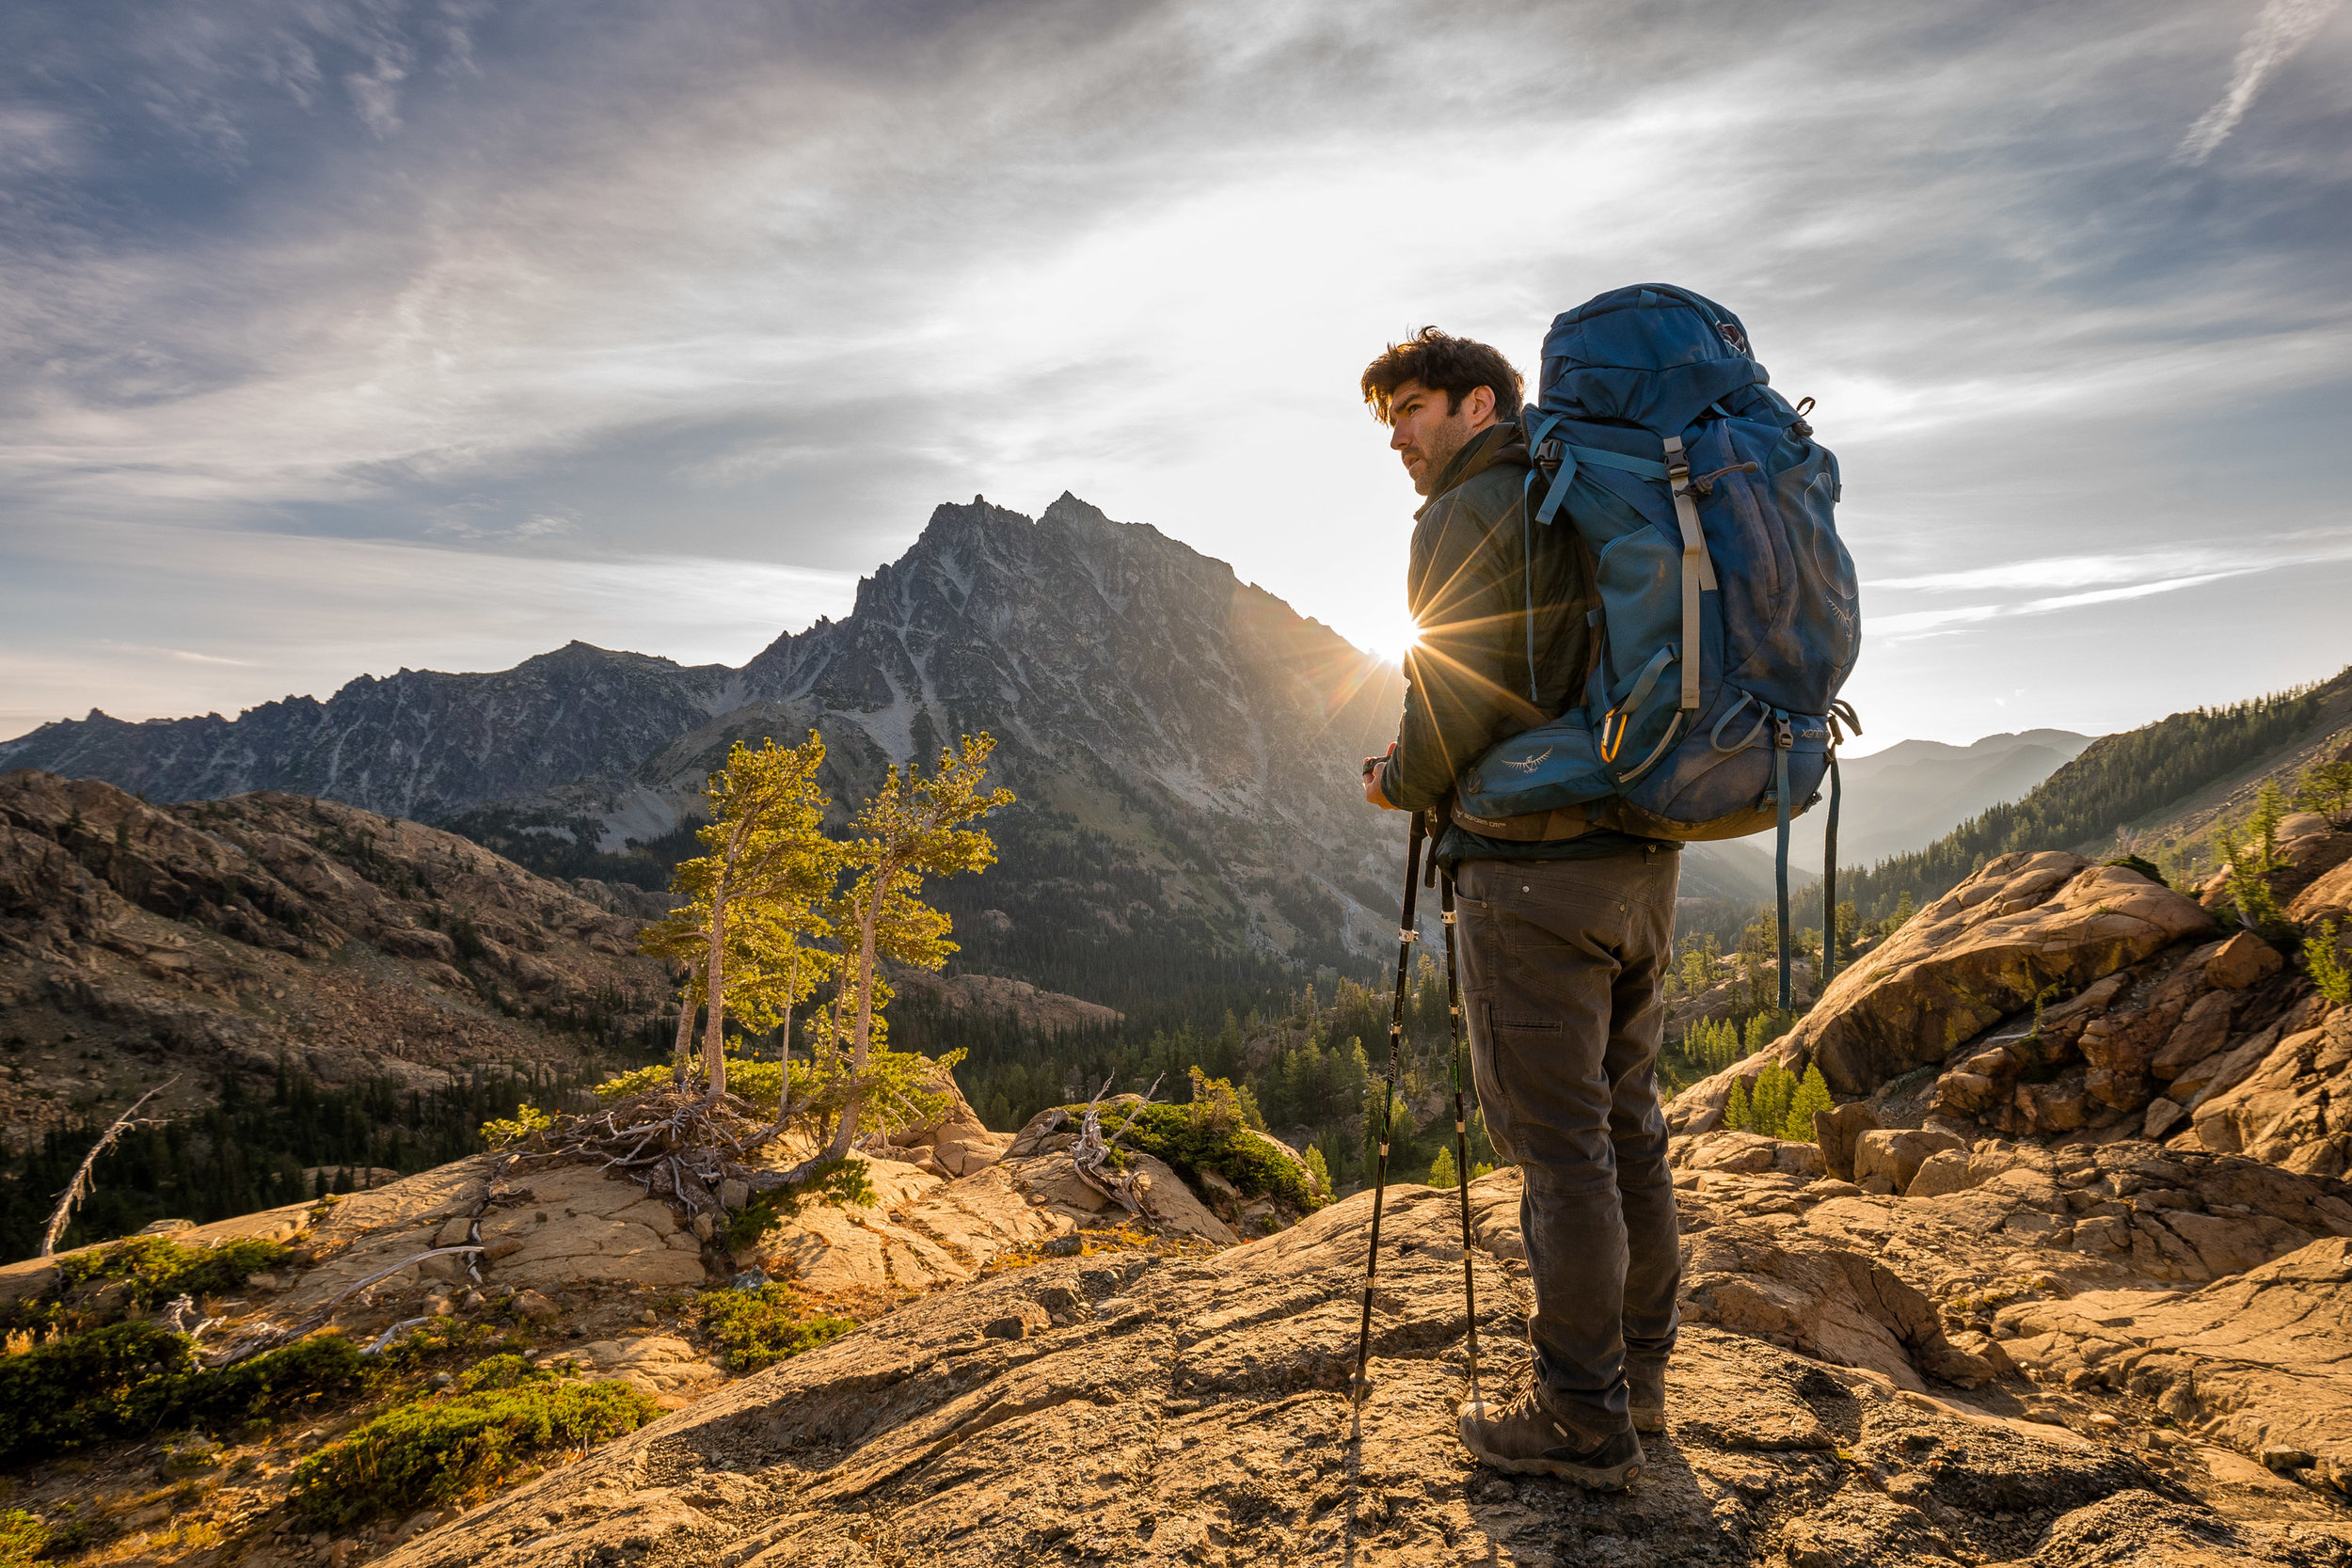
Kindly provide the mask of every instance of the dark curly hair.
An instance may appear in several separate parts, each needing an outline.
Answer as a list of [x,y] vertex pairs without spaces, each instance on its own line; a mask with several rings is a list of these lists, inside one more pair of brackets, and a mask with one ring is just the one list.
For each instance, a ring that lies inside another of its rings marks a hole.
[[1407,380],[1447,395],[1449,415],[1458,410],[1461,397],[1477,387],[1487,387],[1493,393],[1498,420],[1516,419],[1522,403],[1523,378],[1498,349],[1474,341],[1454,337],[1429,325],[1402,342],[1392,343],[1364,370],[1360,383],[1362,396],[1376,419],[1388,423],[1393,391]]

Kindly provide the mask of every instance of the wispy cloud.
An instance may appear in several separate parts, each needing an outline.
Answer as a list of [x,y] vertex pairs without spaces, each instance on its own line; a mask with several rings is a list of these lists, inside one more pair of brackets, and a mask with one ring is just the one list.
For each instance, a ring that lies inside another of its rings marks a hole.
[[2198,587],[2263,569],[2253,567],[2167,578],[2071,594],[2046,596],[2007,604],[1979,604],[1865,618],[1865,634],[1893,641],[1910,640],[1959,625],[2051,613],[2089,606],[2139,599]]
[[158,656],[180,662],[237,668],[253,668],[255,661],[178,648],[99,639],[94,645],[112,653]]
[[[1063,488],[1189,542],[1367,644],[1394,622],[1412,501],[1352,387],[1379,344],[1427,320],[1497,342],[1531,372],[1549,316],[1609,285],[1662,276],[1737,306],[1783,388],[1812,395],[1848,481],[1841,518],[1883,628],[1966,606],[2056,638],[2122,613],[2034,602],[2230,573],[2251,519],[2313,517],[2312,479],[2279,454],[2325,450],[2352,383],[2352,322],[2333,215],[2352,201],[2328,83],[2351,75],[2339,30],[2280,20],[2315,71],[2256,61],[2266,157],[2215,192],[2161,173],[2230,46],[2200,0],[2083,0],[2074,7],[1706,4],[1671,35],[1631,0],[1363,0],[1344,8],[1302,0],[959,0],[872,8],[602,0],[499,11],[445,0],[261,0],[175,10],[92,0],[0,13],[0,562],[39,558],[32,576],[0,570],[0,631],[40,624],[83,649],[93,627],[183,623],[199,592],[220,613],[152,641],[261,666],[216,669],[207,705],[320,689],[385,661],[475,666],[573,635],[693,658],[740,653],[907,543],[934,502],[977,493],[1034,512]],[[1884,709],[1947,714],[1978,684],[2029,685],[2006,645],[1946,619],[1943,664],[1908,666]],[[199,689],[92,652],[83,679],[41,674],[43,705],[161,710]],[[2329,634],[2321,614],[2211,649],[2202,668],[2241,683]],[[828,575],[807,596],[699,592],[799,567]],[[475,586],[485,575],[519,595],[507,618]],[[1401,103],[1430,128],[1400,138]]]
[[[2296,566],[2352,561],[2352,520],[2341,529],[2256,538],[2237,537],[2232,544],[2153,551],[2016,559],[1991,565],[1901,577],[1865,578],[1867,591],[1962,592],[2086,587],[2093,584],[2205,580]],[[2072,601],[2049,600],[2058,609]]]
[[2341,0],[2269,0],[2245,38],[2235,60],[2233,74],[2226,91],[2189,129],[2174,152],[2174,162],[2192,166],[2204,164],[2243,119],[2268,79],[2292,55],[2311,40],[2337,9]]

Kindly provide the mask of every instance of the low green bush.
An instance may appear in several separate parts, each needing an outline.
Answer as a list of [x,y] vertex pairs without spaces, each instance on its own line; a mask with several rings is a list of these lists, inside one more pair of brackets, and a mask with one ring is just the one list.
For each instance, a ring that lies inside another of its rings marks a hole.
[[1300,1166],[1245,1126],[1225,1123],[1222,1118],[1196,1117],[1187,1105],[1157,1103],[1104,1107],[1100,1117],[1105,1140],[1125,1130],[1119,1148],[1136,1149],[1164,1161],[1188,1181],[1197,1183],[1203,1172],[1214,1171],[1248,1197],[1270,1196],[1304,1213],[1321,1207],[1329,1195],[1314,1193]]
[[150,1323],[131,1321],[73,1335],[0,1358],[0,1464],[16,1463],[118,1437],[147,1434],[163,1428],[233,1423],[275,1416],[301,1402],[359,1386],[369,1370],[358,1349],[338,1335],[321,1335],[215,1370],[199,1367],[190,1338]]
[[2302,950],[2309,975],[2320,996],[2338,1005],[2352,1001],[2352,969],[2348,969],[2341,956],[2338,925],[2332,921],[2322,921],[2304,940]]
[[183,1294],[198,1297],[229,1293],[242,1289],[246,1275],[271,1270],[285,1259],[293,1249],[284,1243],[248,1238],[230,1240],[211,1247],[185,1246],[160,1236],[141,1236],[71,1254],[58,1259],[60,1294],[87,1284],[129,1280],[131,1303],[151,1308]]
[[49,1543],[49,1532],[40,1518],[23,1510],[10,1508],[0,1511],[0,1568],[30,1568],[43,1553]]
[[718,1347],[729,1370],[748,1374],[818,1347],[856,1326],[850,1320],[824,1313],[803,1317],[799,1294],[786,1284],[771,1281],[754,1291],[718,1291],[702,1292],[697,1298],[702,1332]]
[[518,1356],[494,1356],[467,1373],[446,1395],[431,1396],[396,1407],[305,1459],[296,1466],[290,1504],[299,1517],[331,1528],[383,1514],[402,1514],[423,1507],[472,1500],[523,1473],[546,1455],[577,1454],[643,1425],[660,1413],[651,1400],[625,1382],[573,1382],[528,1368]]

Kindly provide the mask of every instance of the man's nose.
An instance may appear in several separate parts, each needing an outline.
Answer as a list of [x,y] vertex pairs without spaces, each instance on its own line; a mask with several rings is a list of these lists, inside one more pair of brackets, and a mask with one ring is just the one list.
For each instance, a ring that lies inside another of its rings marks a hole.
[[1389,443],[1392,450],[1405,450],[1409,444],[1409,438],[1406,433],[1400,428],[1392,431],[1391,439]]

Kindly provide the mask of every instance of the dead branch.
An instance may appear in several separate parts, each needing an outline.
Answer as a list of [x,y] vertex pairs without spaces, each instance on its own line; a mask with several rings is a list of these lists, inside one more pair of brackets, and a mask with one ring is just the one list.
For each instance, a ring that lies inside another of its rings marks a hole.
[[137,1118],[137,1112],[151,1100],[178,1082],[176,1077],[146,1092],[124,1112],[88,1150],[52,1215],[37,1255],[45,1258],[54,1255],[56,1245],[69,1225],[74,1209],[90,1189],[90,1177],[96,1162],[130,1127],[151,1125]]
[[438,1257],[479,1254],[485,1249],[476,1243],[453,1246],[431,1248],[373,1274],[343,1290],[311,1316],[289,1327],[269,1329],[231,1343],[217,1361],[211,1363],[215,1368],[230,1365],[269,1349],[299,1339],[327,1323],[339,1307],[353,1295],[402,1271]]
[[1073,1168],[1080,1179],[1090,1187],[1121,1205],[1131,1215],[1143,1212],[1146,1180],[1141,1170],[1115,1171],[1108,1164],[1114,1145],[1134,1123],[1136,1114],[1154,1097],[1164,1076],[1156,1078],[1141,1103],[1132,1108],[1118,1133],[1106,1143],[1100,1130],[1100,1103],[1113,1080],[1107,1078],[1084,1113],[1080,1134],[1071,1152]]
[[390,1341],[405,1331],[433,1321],[429,1316],[418,1316],[402,1320],[390,1325],[369,1345],[363,1348],[360,1354],[373,1356],[383,1352]]

